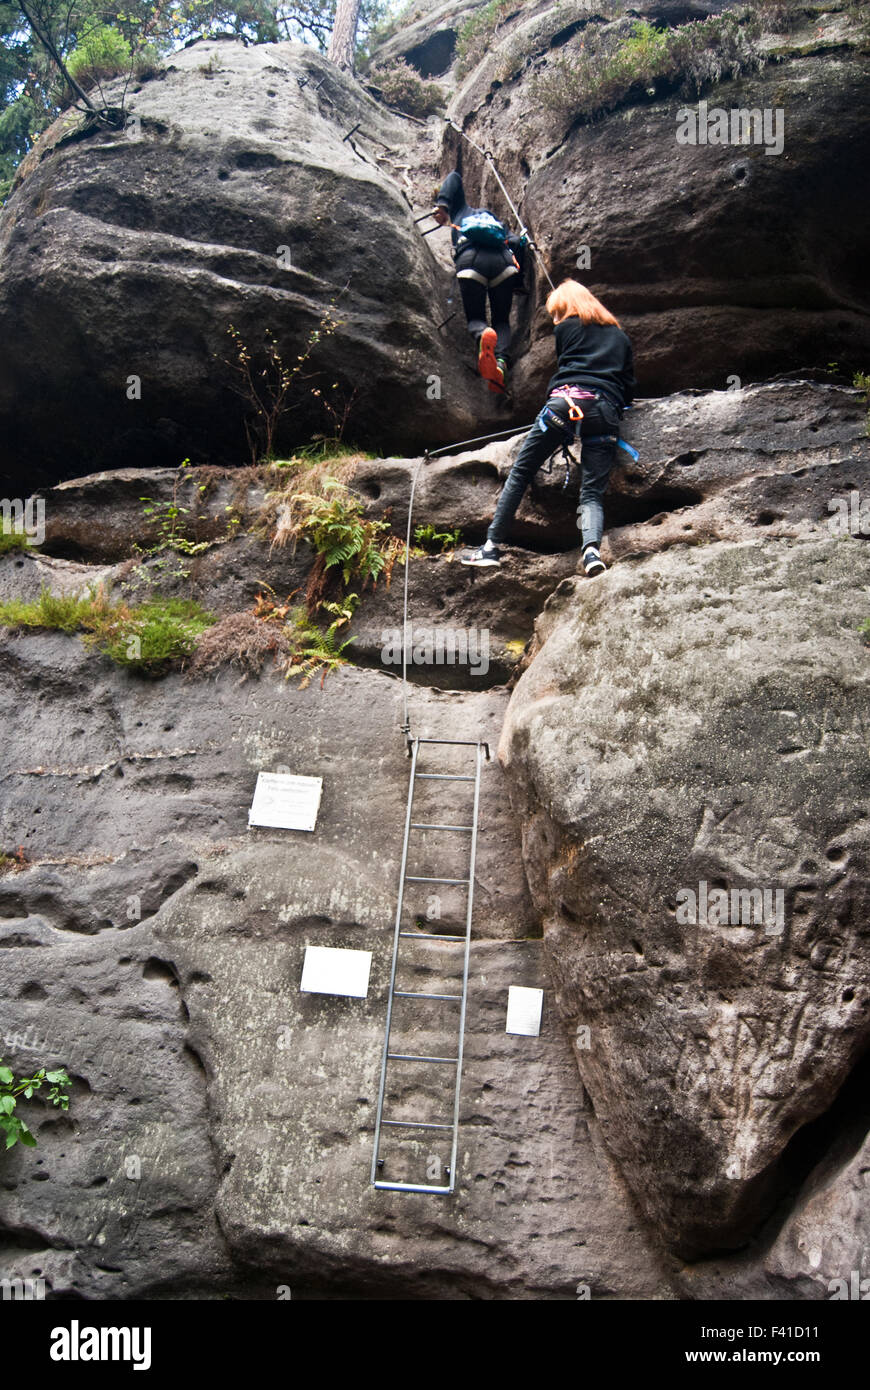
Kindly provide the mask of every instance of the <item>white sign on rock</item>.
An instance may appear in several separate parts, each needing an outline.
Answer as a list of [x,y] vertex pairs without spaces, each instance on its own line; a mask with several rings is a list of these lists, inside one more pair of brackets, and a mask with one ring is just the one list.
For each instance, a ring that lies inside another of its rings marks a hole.
[[526,1036],[539,1036],[540,1032],[543,1000],[543,990],[538,988],[509,986],[507,1017],[505,1033]]
[[300,987],[300,991],[359,998],[367,998],[372,952],[348,949],[307,946],[306,950]]
[[256,826],[300,830],[312,832],[315,828],[322,792],[323,778],[261,772],[258,776],[252,805],[249,812],[249,826]]

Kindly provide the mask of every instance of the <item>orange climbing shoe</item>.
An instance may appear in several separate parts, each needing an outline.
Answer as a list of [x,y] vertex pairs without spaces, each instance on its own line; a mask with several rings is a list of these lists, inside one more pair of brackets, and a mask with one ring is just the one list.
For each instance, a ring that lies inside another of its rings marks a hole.
[[497,338],[495,330],[488,327],[481,335],[479,349],[478,368],[480,376],[488,382],[490,390],[494,392],[502,392],[504,388],[504,374],[495,357],[495,349]]

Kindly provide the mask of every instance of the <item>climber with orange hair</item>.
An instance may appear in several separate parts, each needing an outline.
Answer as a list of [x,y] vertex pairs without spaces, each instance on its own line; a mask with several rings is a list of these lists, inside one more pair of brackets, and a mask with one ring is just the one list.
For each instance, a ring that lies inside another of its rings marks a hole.
[[499,542],[505,540],[520,502],[539,468],[560,446],[577,437],[581,443],[582,480],[578,513],[584,572],[591,578],[606,570],[600,555],[604,518],[602,502],[614,463],[623,411],[633,401],[635,385],[632,346],[613,314],[585,286],[571,279],[563,281],[549,296],[545,305],[554,323],[557,369],[549,383],[547,400],[520,449],[501,494],[484,546],[459,554],[462,564],[488,568],[500,564]]

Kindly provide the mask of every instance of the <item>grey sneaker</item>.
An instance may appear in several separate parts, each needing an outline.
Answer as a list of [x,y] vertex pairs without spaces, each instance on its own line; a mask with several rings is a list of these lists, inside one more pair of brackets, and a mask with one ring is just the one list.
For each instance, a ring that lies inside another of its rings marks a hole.
[[583,552],[583,564],[585,573],[587,577],[594,577],[606,571],[606,566],[602,560],[597,546],[593,545],[588,545]]
[[489,548],[481,547],[473,549],[467,549],[460,552],[459,557],[460,563],[467,566],[482,567],[498,567],[500,563],[500,552],[495,546]]

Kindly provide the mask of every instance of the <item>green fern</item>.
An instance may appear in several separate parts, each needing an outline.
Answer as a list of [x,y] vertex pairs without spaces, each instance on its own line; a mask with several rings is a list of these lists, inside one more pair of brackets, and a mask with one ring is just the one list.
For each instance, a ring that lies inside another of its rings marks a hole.
[[299,528],[319,554],[323,555],[325,568],[340,567],[345,585],[353,574],[375,582],[384,569],[387,560],[378,545],[378,538],[389,529],[388,523],[364,519],[362,502],[342,484],[327,478],[322,487],[333,496],[320,496],[309,493],[296,494],[295,501],[307,507],[307,513]]
[[[343,652],[355,639],[351,637],[339,642],[336,635],[337,631],[351,617],[353,609],[346,615],[340,611],[334,620],[325,631],[317,626],[309,617],[304,606],[291,610],[289,629],[294,639],[294,650],[285,667],[285,678],[300,676],[300,688],[306,688],[313,675],[320,671],[322,688],[326,675],[348,661]],[[336,604],[329,604],[330,609],[334,611],[340,607]]]

